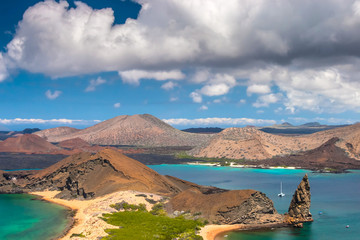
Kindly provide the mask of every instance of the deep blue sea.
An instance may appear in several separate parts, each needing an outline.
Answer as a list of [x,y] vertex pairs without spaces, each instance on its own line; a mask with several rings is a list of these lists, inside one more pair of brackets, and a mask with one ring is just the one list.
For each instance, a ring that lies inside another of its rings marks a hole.
[[60,235],[67,225],[67,209],[58,205],[43,201],[38,200],[34,200],[35,197],[31,195],[21,194],[0,194],[0,240],[44,240],[51,239]]
[[[334,239],[341,240],[351,240],[360,239],[360,171],[351,171],[351,173],[341,174],[313,173],[307,170],[277,169],[248,169],[225,167],[218,167],[194,165],[154,165],[149,166],[160,173],[174,176],[203,185],[210,185],[222,188],[231,189],[253,189],[262,191],[272,200],[278,212],[283,213],[287,212],[292,196],[305,173],[308,173],[310,182],[312,198],[311,209],[314,219],[313,223],[305,224],[303,229],[286,228],[263,231],[246,231],[230,233],[225,239],[234,240],[300,240],[321,239],[330,240]],[[280,182],[283,182],[283,192],[287,195],[283,198],[279,198],[277,195],[280,191]],[[346,229],[346,225],[351,226]]]

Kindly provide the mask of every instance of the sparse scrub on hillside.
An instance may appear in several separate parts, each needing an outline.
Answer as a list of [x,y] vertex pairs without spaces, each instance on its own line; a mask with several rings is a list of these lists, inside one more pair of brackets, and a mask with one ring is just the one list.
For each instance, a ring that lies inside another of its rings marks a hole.
[[239,163],[237,164],[244,163],[246,159],[245,158],[241,159],[231,159],[223,157],[221,158],[212,158],[200,157],[196,157],[189,155],[184,152],[180,152],[175,155],[175,158],[180,159],[186,159],[200,161],[208,163],[218,163],[221,165],[226,166],[227,164],[230,165],[230,162]]

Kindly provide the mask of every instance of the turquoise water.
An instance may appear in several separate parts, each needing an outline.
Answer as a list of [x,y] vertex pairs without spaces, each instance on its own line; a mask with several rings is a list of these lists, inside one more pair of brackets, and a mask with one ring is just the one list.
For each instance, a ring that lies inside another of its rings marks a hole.
[[[276,208],[280,213],[285,213],[287,210],[294,192],[305,173],[308,173],[311,187],[312,199],[311,211],[314,219],[313,223],[305,224],[303,229],[286,228],[263,231],[246,231],[230,233],[226,239],[233,240],[274,240],[327,239],[325,240],[336,239],[347,240],[360,239],[360,171],[351,171],[351,173],[341,174],[325,174],[315,173],[305,170],[269,169],[247,169],[224,167],[218,167],[194,165],[155,165],[149,166],[160,173],[174,176],[203,185],[210,185],[222,188],[231,189],[254,189],[262,191],[273,201]],[[283,198],[279,198],[277,195],[280,191],[280,182],[283,182],[283,192],[287,195]],[[346,225],[350,225],[350,228],[345,228]],[[318,215],[321,210],[322,214]]]
[[59,236],[65,228],[67,224],[67,210],[60,206],[47,202],[38,200],[34,200],[34,196],[23,194],[0,194],[0,240],[40,240],[51,239],[55,236]]

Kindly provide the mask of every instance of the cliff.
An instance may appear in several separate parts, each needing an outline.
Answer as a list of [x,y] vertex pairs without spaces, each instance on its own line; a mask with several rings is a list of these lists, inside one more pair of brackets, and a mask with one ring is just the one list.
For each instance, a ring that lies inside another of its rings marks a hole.
[[211,193],[204,193],[197,189],[192,188],[182,192],[171,199],[167,205],[168,212],[183,211],[189,211],[193,214],[197,213],[208,220],[212,223],[221,224],[237,224],[241,223],[246,224],[250,224],[281,223],[283,219],[282,215],[278,214],[273,205],[273,202],[263,193],[253,190],[235,190]]

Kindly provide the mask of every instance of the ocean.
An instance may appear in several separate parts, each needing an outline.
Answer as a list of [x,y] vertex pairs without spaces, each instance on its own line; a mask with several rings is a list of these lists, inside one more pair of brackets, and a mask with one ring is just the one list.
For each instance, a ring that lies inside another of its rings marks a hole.
[[[228,233],[224,239],[233,240],[301,240],[324,239],[329,240],[336,239],[347,240],[360,239],[360,171],[353,171],[343,174],[314,173],[310,171],[297,169],[250,169],[193,165],[173,165],[166,164],[162,165],[151,165],[148,166],[162,174],[170,175],[200,184],[229,189],[253,189],[262,191],[272,200],[278,212],[283,213],[287,211],[293,194],[305,173],[308,173],[311,187],[312,200],[311,211],[315,222],[306,224],[303,229],[288,228],[272,229],[257,231],[245,231]],[[59,234],[65,229],[67,222],[67,209],[51,203],[36,200],[30,195],[21,194],[7,195],[0,195],[0,240],[41,240],[50,239]],[[280,192],[280,181],[283,185],[283,192],[286,194],[284,198],[280,198],[276,195]],[[346,229],[346,225],[351,226]]]
[[37,197],[31,195],[23,194],[0,194],[0,240],[44,240],[51,239],[60,235],[65,228],[68,222],[67,218],[68,210],[61,206],[47,202],[38,200],[33,200]]
[[[360,171],[353,171],[344,174],[314,173],[307,170],[295,169],[251,169],[194,165],[154,165],[150,167],[160,173],[174,176],[203,185],[210,185],[227,189],[253,189],[262,191],[273,201],[275,206],[279,213],[283,213],[287,212],[292,196],[305,173],[308,173],[311,189],[312,198],[311,207],[311,213],[313,214],[314,222],[305,224],[303,229],[288,228],[272,229],[257,231],[248,231],[234,232],[227,234],[223,239],[234,240],[297,240],[324,239],[328,240],[335,239],[348,240],[360,239]],[[283,191],[286,195],[282,199],[276,195],[280,192],[280,181],[283,185]],[[349,224],[349,228],[345,227]]]

